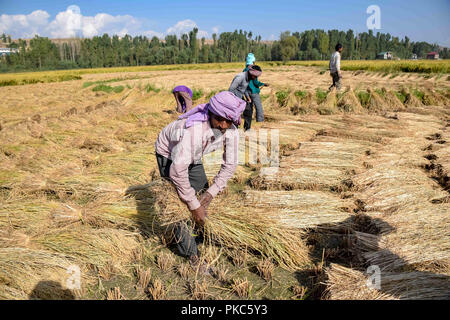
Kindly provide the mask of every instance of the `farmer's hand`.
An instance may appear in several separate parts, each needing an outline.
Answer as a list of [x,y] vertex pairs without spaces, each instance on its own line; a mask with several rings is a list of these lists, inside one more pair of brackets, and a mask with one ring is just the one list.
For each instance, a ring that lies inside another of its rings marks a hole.
[[206,215],[206,208],[201,205],[200,207],[194,210],[191,210],[191,213],[194,220],[199,226],[203,226],[205,222]]
[[268,87],[270,85],[267,83],[265,83],[262,85]]
[[209,205],[213,198],[213,196],[209,193],[206,191],[201,195],[199,199],[201,206],[202,206],[206,209],[207,209]]

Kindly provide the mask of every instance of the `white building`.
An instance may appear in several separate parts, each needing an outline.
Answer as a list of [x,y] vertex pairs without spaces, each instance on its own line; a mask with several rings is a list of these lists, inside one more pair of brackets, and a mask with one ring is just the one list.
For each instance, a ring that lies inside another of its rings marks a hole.
[[18,49],[10,48],[0,48],[0,56],[12,54],[10,53],[17,53],[18,51]]

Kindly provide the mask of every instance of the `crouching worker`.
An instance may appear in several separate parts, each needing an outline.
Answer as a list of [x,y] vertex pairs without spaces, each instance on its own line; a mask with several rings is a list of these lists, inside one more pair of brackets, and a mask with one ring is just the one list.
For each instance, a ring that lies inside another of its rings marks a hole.
[[175,87],[172,92],[175,98],[177,106],[176,107],[176,111],[179,113],[184,113],[191,110],[192,108],[192,99],[193,93],[191,89],[190,88],[183,85],[180,85]]
[[[207,208],[213,198],[226,187],[228,181],[235,172],[238,162],[238,153],[239,133],[237,127],[240,123],[242,113],[246,104],[244,100],[237,98],[232,92],[224,91],[212,97],[208,103],[199,105],[181,116],[162,130],[157,139],[155,146],[157,162],[161,176],[169,180],[175,185],[179,197],[188,207],[197,226],[203,226],[207,215]],[[200,266],[199,254],[192,227],[185,223],[178,223],[173,230],[179,253],[189,259],[192,266],[202,268],[202,273],[209,273],[205,266]],[[221,169],[215,177],[211,186],[209,186],[202,162],[202,156],[224,146]],[[197,200],[196,192],[203,192]]]

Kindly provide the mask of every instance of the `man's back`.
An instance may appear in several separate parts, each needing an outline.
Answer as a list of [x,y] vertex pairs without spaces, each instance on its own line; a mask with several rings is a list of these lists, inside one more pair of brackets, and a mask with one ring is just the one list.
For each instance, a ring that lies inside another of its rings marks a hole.
[[242,98],[249,84],[249,80],[247,72],[241,72],[235,76],[230,86],[228,91],[229,91],[236,95],[237,97]]
[[331,56],[329,65],[330,71],[330,73],[340,72],[340,61],[341,57],[339,52],[337,51],[335,51]]

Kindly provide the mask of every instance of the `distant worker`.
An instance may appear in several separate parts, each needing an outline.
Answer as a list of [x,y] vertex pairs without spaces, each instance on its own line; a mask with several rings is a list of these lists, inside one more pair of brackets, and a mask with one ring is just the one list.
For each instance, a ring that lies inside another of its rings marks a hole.
[[336,51],[331,55],[330,64],[329,62],[330,74],[332,78],[333,82],[333,83],[329,88],[330,91],[334,86],[338,92],[341,88],[341,84],[340,80],[342,79],[342,76],[340,68],[341,54],[343,48],[342,44],[338,43],[335,48]]
[[[247,90],[251,101],[249,106],[249,110],[244,113],[245,122],[244,124],[244,128],[248,127],[249,130],[251,126],[251,122],[253,114],[253,106],[255,106],[256,116],[256,122],[264,122],[264,114],[262,105],[260,97],[260,87],[265,86],[269,86],[269,84],[260,82],[257,77],[256,79],[250,81]],[[248,71],[249,66],[254,64],[256,59],[253,53],[249,53],[246,59],[246,66],[243,72]]]
[[247,105],[246,110],[244,116],[245,122],[244,126],[244,130],[250,129],[250,124],[248,121],[248,116],[250,112],[252,100],[249,94],[248,88],[250,81],[254,80],[262,74],[262,71],[260,67],[256,65],[249,65],[246,72],[244,71],[235,76],[228,90],[233,93],[237,97],[246,101]]
[[[161,177],[168,179],[175,185],[179,197],[187,206],[197,226],[203,226],[207,213],[207,209],[212,199],[225,188],[229,179],[233,176],[238,164],[238,155],[239,133],[237,127],[241,121],[241,115],[245,107],[245,102],[228,91],[222,91],[211,98],[208,103],[198,105],[191,110],[182,115],[175,121],[166,126],[160,133],[155,144],[156,158]],[[190,260],[191,265],[199,268],[201,273],[210,274],[210,268],[200,262],[198,249],[192,226],[182,222],[175,226],[174,231],[175,239],[179,253]],[[219,171],[213,180],[213,184],[209,186],[202,162],[202,156],[223,147],[223,162]],[[198,199],[195,194],[199,192],[203,192]]]
[[193,93],[191,89],[183,85],[179,85],[181,86],[178,86],[173,89],[173,93],[177,104],[176,109],[177,113],[184,113],[190,111],[192,108],[192,99]]

